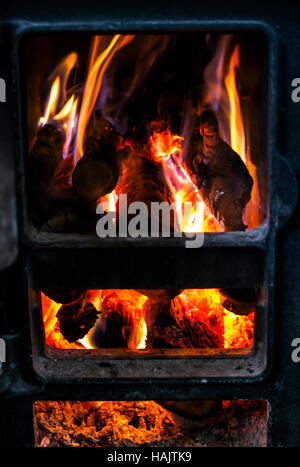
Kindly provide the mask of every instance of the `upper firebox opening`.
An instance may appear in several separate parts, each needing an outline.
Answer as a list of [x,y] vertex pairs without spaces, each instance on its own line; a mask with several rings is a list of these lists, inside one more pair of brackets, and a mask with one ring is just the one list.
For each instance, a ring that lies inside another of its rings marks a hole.
[[[165,34],[92,34],[65,33],[33,35],[26,39],[24,55],[28,143],[26,162],[26,172],[29,218],[36,229],[43,232],[97,234],[101,236],[177,236],[182,232],[215,232],[248,230],[259,226],[266,217],[268,167],[263,110],[265,60],[267,47],[265,37],[259,32],[232,33],[200,32]],[[170,209],[161,209],[162,203]],[[116,214],[107,217],[107,212]]]

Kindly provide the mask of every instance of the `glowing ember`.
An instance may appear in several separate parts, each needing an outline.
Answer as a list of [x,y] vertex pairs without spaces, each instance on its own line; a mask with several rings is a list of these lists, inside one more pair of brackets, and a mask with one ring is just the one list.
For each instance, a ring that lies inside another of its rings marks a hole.
[[[169,401],[161,404],[153,401],[100,401],[90,402],[54,401],[39,401],[34,403],[34,418],[36,446],[43,447],[96,447],[113,446],[117,447],[164,446],[258,446],[265,446],[267,441],[268,406],[266,401],[223,401],[223,403],[214,401]],[[122,456],[120,449],[117,455]],[[208,406],[215,409],[209,411]],[[175,413],[181,413],[180,418]]]

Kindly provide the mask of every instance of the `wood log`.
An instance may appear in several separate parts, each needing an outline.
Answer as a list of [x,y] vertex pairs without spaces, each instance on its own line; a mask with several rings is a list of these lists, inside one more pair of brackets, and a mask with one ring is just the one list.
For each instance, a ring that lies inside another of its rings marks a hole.
[[102,144],[98,151],[90,154],[86,153],[78,162],[74,170],[72,178],[75,190],[80,197],[88,203],[93,203],[95,206],[98,199],[113,191],[118,181],[120,173],[116,155],[109,146]]
[[[162,217],[159,213],[155,220],[154,214],[151,210],[153,202],[159,203],[166,202],[170,204],[174,202],[173,195],[167,183],[165,178],[162,164],[153,160],[151,154],[148,144],[141,145],[133,142],[133,147],[131,151],[127,151],[127,159],[124,155],[122,175],[116,187],[116,195],[127,194],[127,205],[136,202],[142,202],[147,206],[148,214],[148,236],[151,232],[151,222],[155,221],[158,226],[159,234],[161,236],[164,227],[170,230],[170,235],[174,230],[174,214],[171,210],[170,217],[170,229],[169,224],[165,226],[162,225]],[[133,215],[128,215],[128,222],[135,216]],[[117,212],[119,212],[119,204],[117,204]]]
[[228,289],[223,288],[219,290],[224,297],[222,304],[227,310],[237,315],[247,315],[254,311],[257,301],[259,292],[258,289],[252,288]]
[[187,165],[194,183],[197,185],[205,202],[215,217],[224,223],[226,231],[242,231],[247,228],[242,219],[243,211],[250,198],[253,185],[253,180],[240,156],[225,142],[219,137],[218,122],[216,116],[212,111],[204,111],[200,118],[200,132],[191,138],[188,150]]
[[36,140],[29,155],[29,166],[30,174],[33,178],[42,183],[49,183],[55,172],[62,158],[64,139],[65,141],[65,135],[62,129],[51,124],[47,124],[39,129]]
[[207,301],[203,301],[203,308],[195,309],[193,313],[189,313],[191,304],[189,304],[179,296],[175,298],[155,301],[151,299],[147,300],[144,305],[145,313],[145,318],[147,325],[147,337],[146,348],[170,347],[177,348],[194,348],[215,349],[224,347],[224,326],[222,316],[210,316],[207,309]]
[[100,314],[91,302],[87,302],[84,304],[80,300],[72,304],[66,304],[61,306],[56,316],[57,316],[61,333],[67,341],[71,343],[83,338],[95,324]]
[[98,118],[85,142],[84,153],[83,157],[79,160],[73,172],[72,180],[75,191],[83,200],[94,207],[98,199],[113,191],[118,181],[120,174],[120,168],[118,158],[118,147],[121,141],[121,138],[110,124],[104,118]]
[[51,207],[48,212],[48,216],[39,229],[44,232],[59,233],[87,233],[91,232],[94,233],[94,222],[91,227],[91,221],[85,209],[81,206],[79,202],[72,203],[68,202],[60,202]]
[[33,222],[38,229],[48,216],[48,212],[52,202],[49,192],[49,187],[53,181],[57,169],[62,160],[63,148],[65,137],[63,130],[51,124],[47,124],[38,130],[37,137],[32,149],[29,154],[28,163],[28,191],[29,201]]

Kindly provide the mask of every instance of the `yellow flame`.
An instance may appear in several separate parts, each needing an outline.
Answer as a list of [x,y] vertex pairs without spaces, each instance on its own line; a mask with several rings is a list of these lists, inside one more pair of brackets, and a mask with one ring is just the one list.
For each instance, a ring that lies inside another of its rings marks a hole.
[[245,143],[245,137],[242,113],[241,111],[239,95],[236,86],[236,69],[239,68],[240,60],[239,45],[237,45],[233,52],[230,60],[228,72],[225,78],[225,84],[230,104],[230,128],[231,146],[233,150],[237,152],[246,164]]
[[68,116],[72,109],[74,100],[74,95],[71,96],[71,97],[64,106],[61,111],[54,116],[54,119],[57,120],[61,120]]
[[55,111],[59,96],[60,83],[60,79],[58,75],[51,87],[51,89],[47,104],[45,110],[43,117],[40,118],[39,123],[41,125],[46,124],[49,119],[55,112]]

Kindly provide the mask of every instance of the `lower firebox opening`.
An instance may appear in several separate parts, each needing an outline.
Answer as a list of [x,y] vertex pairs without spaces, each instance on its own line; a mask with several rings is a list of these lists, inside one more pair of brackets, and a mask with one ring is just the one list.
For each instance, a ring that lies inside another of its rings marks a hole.
[[102,353],[107,350],[116,351],[118,355],[127,354],[145,355],[162,352],[180,355],[195,354],[205,355],[240,354],[244,355],[251,352],[254,342],[255,311],[259,295],[258,290],[250,289],[206,289],[160,290],[109,289],[95,290],[70,290],[66,291],[46,290],[40,293],[40,300],[46,349],[50,350],[84,350]]
[[104,401],[82,402],[60,401],[38,401],[34,403],[34,421],[35,441],[36,447],[143,447],[173,447],[265,447],[267,443],[268,419],[268,401],[238,401]]

